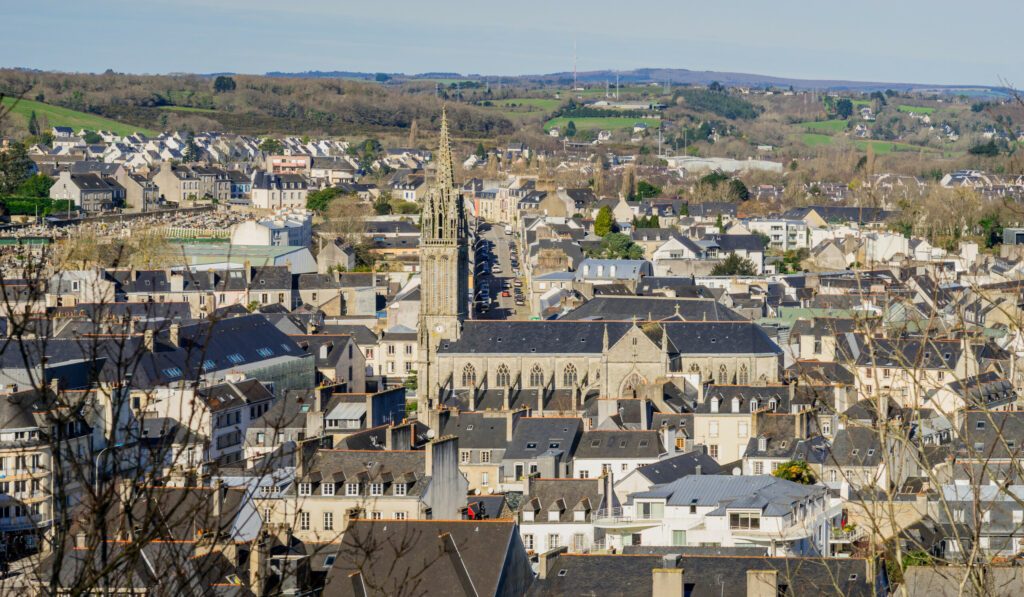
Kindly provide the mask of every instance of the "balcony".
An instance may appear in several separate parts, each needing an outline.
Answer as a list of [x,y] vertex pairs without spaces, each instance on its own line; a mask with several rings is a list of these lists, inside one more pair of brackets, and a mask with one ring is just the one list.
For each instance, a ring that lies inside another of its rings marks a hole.
[[858,527],[855,526],[851,527],[841,528],[837,527],[832,529],[830,535],[829,542],[835,545],[840,544],[849,544],[854,542],[863,537],[865,534],[864,530]]
[[646,518],[634,515],[631,511],[627,511],[622,508],[614,508],[610,509],[602,509],[595,512],[593,516],[593,523],[595,527],[610,529],[614,529],[623,530],[651,528],[661,525],[661,520],[653,518]]

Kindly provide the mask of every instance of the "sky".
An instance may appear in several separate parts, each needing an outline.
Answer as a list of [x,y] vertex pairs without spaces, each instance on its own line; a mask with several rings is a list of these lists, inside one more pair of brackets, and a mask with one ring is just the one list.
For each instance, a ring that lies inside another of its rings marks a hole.
[[367,72],[453,72],[492,75],[536,74],[572,71],[574,39],[578,71],[651,67],[740,72],[795,78],[914,83],[1024,86],[1024,62],[1015,28],[1024,16],[1022,0],[857,0],[733,0],[729,1],[653,0],[633,3],[620,0],[411,1],[297,0],[93,0],[0,0],[0,21],[4,35],[0,66],[79,72],[117,71],[135,73],[210,72],[262,73],[272,71],[341,70]]

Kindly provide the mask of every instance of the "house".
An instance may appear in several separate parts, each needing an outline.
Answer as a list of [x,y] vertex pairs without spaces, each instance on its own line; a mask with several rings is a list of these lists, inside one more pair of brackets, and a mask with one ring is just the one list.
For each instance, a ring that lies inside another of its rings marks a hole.
[[72,174],[64,170],[57,177],[49,191],[49,198],[57,200],[69,200],[78,208],[86,212],[94,212],[107,211],[124,204],[125,196],[125,188],[112,178],[105,177],[95,174]]
[[460,438],[459,457],[459,469],[469,483],[469,491],[484,494],[495,493],[504,481],[502,461],[507,447],[513,439],[513,431],[526,410],[497,412],[492,411],[474,412],[464,411],[454,415],[448,410],[438,413],[438,426],[440,435],[456,435]]
[[365,356],[351,336],[339,334],[290,335],[291,339],[315,359],[315,364],[318,375],[317,383],[321,385],[334,385],[343,387],[348,393],[361,393],[366,391],[366,363]]
[[159,206],[160,193],[158,186],[150,180],[137,174],[130,174],[125,171],[117,180],[125,190],[125,210],[129,212],[147,212]]
[[610,477],[579,479],[567,478],[547,479],[530,476],[526,481],[524,492],[517,515],[518,523],[524,546],[528,552],[541,553],[564,547],[571,553],[585,553],[604,543],[603,536],[595,536],[594,519],[621,507],[614,493],[607,490],[610,486]]
[[716,461],[707,455],[703,449],[676,455],[656,462],[638,467],[619,477],[615,484],[614,490],[620,501],[625,503],[630,495],[651,490],[654,486],[668,484],[689,475],[713,475],[720,474],[721,468]]
[[308,185],[305,178],[296,174],[276,174],[258,171],[253,174],[251,192],[251,203],[254,208],[275,210],[285,208],[300,209],[305,208],[308,189]]
[[232,227],[231,232],[231,245],[237,245],[283,246],[310,247],[312,240],[312,213],[304,210],[280,210],[271,217],[244,221]]
[[595,285],[621,283],[631,288],[635,288],[637,284],[643,276],[648,276],[653,274],[651,262],[643,260],[603,259],[586,258],[581,263],[576,271],[575,279],[577,283],[585,283]]
[[[465,594],[511,597],[526,595],[533,581],[533,573],[515,521],[505,520],[443,520],[431,521],[403,520],[361,520],[353,523],[342,539],[338,553],[328,573],[322,597],[361,597],[367,594],[364,587],[377,587],[380,594],[398,595],[414,586],[416,594],[431,597]],[[367,546],[381,546],[372,549],[372,558],[367,559]],[[382,546],[401,544],[402,549],[387,549]]]
[[623,476],[638,468],[658,461],[668,452],[663,443],[661,432],[654,430],[614,430],[594,429],[583,434],[573,460],[573,472],[576,477],[582,479],[596,478],[609,473],[618,476]]
[[524,417],[516,425],[502,461],[503,491],[523,491],[525,487],[525,477],[537,475],[541,478],[573,478],[572,460],[579,444],[582,433],[582,421],[578,418],[550,417]]
[[[599,519],[595,524],[609,533],[609,544],[679,546],[716,544],[723,547],[756,545],[765,548],[772,556],[815,556],[828,554],[831,529],[838,525],[842,513],[838,501],[834,505],[825,487],[803,485],[768,475],[744,476],[692,475],[632,496],[632,506],[625,509],[631,521],[623,525]],[[628,533],[615,532],[625,526]]]

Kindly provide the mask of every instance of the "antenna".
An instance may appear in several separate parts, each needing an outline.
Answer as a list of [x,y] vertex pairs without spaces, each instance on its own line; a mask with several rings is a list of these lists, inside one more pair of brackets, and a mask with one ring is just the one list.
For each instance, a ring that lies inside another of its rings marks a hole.
[[573,92],[577,91],[577,45],[576,38],[574,35],[573,58]]

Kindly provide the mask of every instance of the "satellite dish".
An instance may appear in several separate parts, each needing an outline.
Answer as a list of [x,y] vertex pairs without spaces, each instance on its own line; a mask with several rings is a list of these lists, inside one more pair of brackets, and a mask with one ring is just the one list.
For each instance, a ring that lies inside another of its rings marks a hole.
[[741,475],[741,471],[739,467],[734,467],[732,470],[732,475],[735,476],[739,476]]
[[428,429],[426,433],[426,436],[428,440],[434,439],[435,435],[435,431],[432,429]]
[[496,490],[492,487],[488,488],[487,492],[489,495],[493,495],[495,491]]

